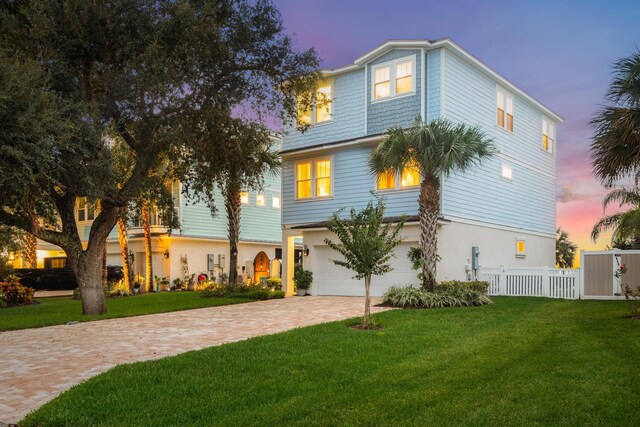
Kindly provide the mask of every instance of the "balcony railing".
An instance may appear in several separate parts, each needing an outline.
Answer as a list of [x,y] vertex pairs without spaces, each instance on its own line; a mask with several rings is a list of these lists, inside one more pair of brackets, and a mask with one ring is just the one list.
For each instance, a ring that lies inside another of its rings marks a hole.
[[[168,232],[172,225],[177,223],[177,220],[180,212],[178,207],[173,207],[173,216],[169,215],[170,211],[167,209],[163,209],[156,206],[149,207],[149,221],[151,232],[155,234]],[[133,234],[137,234],[141,233],[143,228],[141,212],[140,209],[134,213],[131,219],[130,226],[130,230]]]

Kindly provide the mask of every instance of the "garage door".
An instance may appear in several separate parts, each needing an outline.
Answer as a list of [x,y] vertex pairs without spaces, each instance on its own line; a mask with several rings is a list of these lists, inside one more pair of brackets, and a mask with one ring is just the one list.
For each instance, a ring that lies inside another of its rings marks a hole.
[[[334,264],[330,259],[338,259],[339,254],[328,247],[328,246],[314,246],[316,257],[316,265],[313,284],[315,288],[315,294],[320,295],[364,296],[364,280],[356,280],[352,279],[354,272]],[[388,287],[395,285],[418,284],[417,272],[411,268],[411,264],[407,257],[408,248],[418,243],[402,243],[396,250],[396,258],[391,258],[392,271],[382,276],[373,276],[371,286],[371,296],[382,296]]]

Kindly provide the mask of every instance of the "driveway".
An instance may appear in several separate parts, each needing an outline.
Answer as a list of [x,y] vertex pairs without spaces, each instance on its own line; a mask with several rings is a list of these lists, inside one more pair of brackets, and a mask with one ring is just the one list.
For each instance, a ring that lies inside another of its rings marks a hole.
[[[198,349],[284,331],[299,327],[360,316],[364,308],[364,298],[348,297],[297,297],[284,299],[166,313],[6,332],[0,334],[0,423],[16,423],[27,414],[76,384],[120,364],[156,359]],[[372,307],[372,312],[383,311],[387,308]]]

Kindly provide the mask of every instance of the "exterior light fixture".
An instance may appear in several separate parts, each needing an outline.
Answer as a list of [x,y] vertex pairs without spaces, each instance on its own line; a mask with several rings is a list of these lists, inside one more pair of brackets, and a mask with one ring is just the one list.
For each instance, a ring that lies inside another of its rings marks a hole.
[[304,256],[308,256],[309,254],[309,249],[307,245],[305,245],[307,244],[303,245],[303,252]]
[[167,248],[164,252],[164,257],[165,259],[169,259],[170,255],[168,250]]

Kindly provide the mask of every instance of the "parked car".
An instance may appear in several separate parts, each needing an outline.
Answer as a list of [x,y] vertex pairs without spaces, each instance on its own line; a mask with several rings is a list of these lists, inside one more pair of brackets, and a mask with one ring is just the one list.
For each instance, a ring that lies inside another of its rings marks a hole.
[[[66,258],[62,257],[46,258],[44,261],[44,268],[19,268],[14,270],[20,278],[22,284],[33,288],[38,291],[43,290],[72,290],[78,287],[77,281],[75,275],[71,269],[66,263]],[[122,266],[107,266],[107,276],[108,280],[121,280],[124,276]]]

